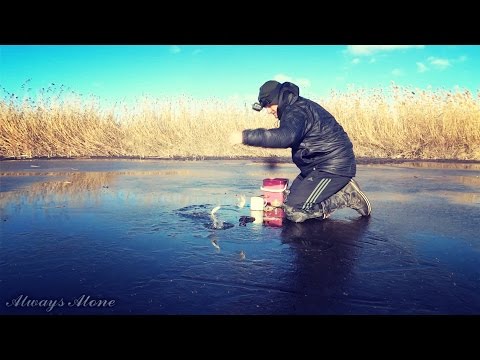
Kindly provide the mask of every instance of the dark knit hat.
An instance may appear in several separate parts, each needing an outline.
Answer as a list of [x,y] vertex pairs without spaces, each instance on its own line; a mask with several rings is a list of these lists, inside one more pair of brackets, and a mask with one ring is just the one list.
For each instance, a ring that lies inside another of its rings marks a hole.
[[269,80],[260,87],[258,99],[259,103],[264,107],[268,105],[278,105],[279,101],[279,96],[281,84],[280,82],[273,80]]

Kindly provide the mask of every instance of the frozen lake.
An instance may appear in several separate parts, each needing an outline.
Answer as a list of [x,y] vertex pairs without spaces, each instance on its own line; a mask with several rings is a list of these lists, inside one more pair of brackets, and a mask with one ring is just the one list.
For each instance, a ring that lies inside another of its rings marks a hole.
[[[327,221],[312,220],[299,224],[284,221],[281,227],[250,223],[239,227],[239,216],[250,215],[248,197],[261,194],[262,179],[272,177],[294,178],[299,173],[292,163],[273,166],[249,160],[215,161],[104,160],[0,161],[0,314],[141,314],[480,314],[480,164],[413,162],[400,164],[358,165],[357,180],[372,202],[373,212],[371,218],[362,218],[352,209],[337,210]],[[223,205],[216,215],[226,225],[222,230],[212,228],[209,213],[216,205]],[[247,207],[238,208],[236,194],[247,197]]]

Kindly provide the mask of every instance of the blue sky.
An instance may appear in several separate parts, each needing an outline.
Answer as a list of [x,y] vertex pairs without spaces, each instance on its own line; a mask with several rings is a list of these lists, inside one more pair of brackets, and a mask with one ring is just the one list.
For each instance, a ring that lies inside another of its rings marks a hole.
[[350,88],[388,88],[392,81],[399,85],[423,89],[468,89],[475,94],[480,88],[480,46],[470,45],[356,45],[350,46],[318,45],[277,45],[273,46],[259,45],[171,45],[159,46],[87,45],[55,46],[34,45],[24,46],[9,45],[0,47],[0,86],[10,93],[36,98],[38,91],[54,83],[57,90],[61,85],[83,95],[91,94],[108,101],[130,101],[145,95],[153,97],[176,96],[183,94],[197,98],[215,98],[255,102],[259,86],[267,80],[290,81],[300,86],[301,95],[309,97],[326,97],[332,89],[343,92]]

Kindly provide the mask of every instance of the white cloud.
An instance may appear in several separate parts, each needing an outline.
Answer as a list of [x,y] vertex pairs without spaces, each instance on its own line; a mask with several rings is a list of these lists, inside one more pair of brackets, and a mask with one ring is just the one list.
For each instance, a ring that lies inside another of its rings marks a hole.
[[312,82],[308,79],[304,78],[294,78],[284,74],[281,73],[274,76],[273,79],[280,82],[291,82],[301,87],[306,88],[310,87]]
[[412,48],[424,48],[424,45],[347,45],[347,52],[351,54],[360,56],[365,55],[372,55],[373,53],[389,51],[402,50]]
[[428,70],[428,67],[424,64],[420,62],[418,62],[416,63],[417,67],[417,71],[420,73],[422,73]]
[[371,59],[370,57],[369,63],[375,63],[376,62],[376,58],[372,57]]
[[356,64],[360,63],[360,59],[358,58],[354,58],[351,62],[353,63],[351,64]]
[[429,57],[427,60],[429,61],[430,65],[440,70],[443,70],[450,66],[451,66],[450,61],[447,59],[438,58],[434,57]]
[[401,69],[397,68],[396,68],[392,70],[392,75],[395,76],[401,76],[403,75],[403,71]]
[[201,53],[203,50],[201,49],[195,49],[192,53],[193,55],[197,55]]
[[301,87],[306,88],[310,87],[311,85],[311,83],[309,79],[299,78],[294,81],[294,83],[295,83]]
[[456,60],[459,62],[463,62],[467,61],[468,57],[464,55],[462,56],[461,56]]
[[178,46],[175,45],[170,47],[170,51],[172,54],[176,54],[181,52],[181,48]]
[[286,82],[284,81],[292,82],[292,78],[284,74],[281,73],[274,76],[273,79],[280,82]]

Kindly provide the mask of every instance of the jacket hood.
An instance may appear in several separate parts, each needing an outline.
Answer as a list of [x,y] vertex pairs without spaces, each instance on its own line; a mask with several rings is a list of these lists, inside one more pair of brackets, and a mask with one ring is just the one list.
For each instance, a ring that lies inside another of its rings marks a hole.
[[279,120],[285,108],[294,103],[298,100],[299,96],[299,87],[291,82],[284,82],[281,86],[279,92],[279,100],[277,112]]

